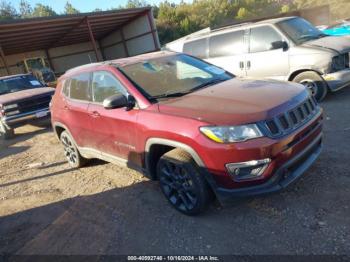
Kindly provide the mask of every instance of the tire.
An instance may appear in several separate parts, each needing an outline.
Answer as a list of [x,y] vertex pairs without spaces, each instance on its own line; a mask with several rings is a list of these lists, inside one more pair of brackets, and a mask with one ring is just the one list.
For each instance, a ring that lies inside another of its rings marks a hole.
[[328,90],[327,84],[326,83],[320,75],[313,71],[307,71],[299,74],[293,79],[293,82],[296,82],[304,85],[310,92],[315,98],[319,102],[323,100],[327,94]]
[[8,128],[2,123],[0,121],[0,139],[5,140],[7,140],[13,138],[15,134],[14,131],[14,129]]
[[79,168],[86,164],[87,160],[88,159],[83,158],[79,152],[73,140],[69,134],[65,131],[63,131],[60,136],[60,140],[64,147],[65,155],[70,165],[75,168]]
[[208,207],[210,199],[210,189],[202,174],[200,173],[199,168],[190,155],[186,152],[180,149],[173,149],[162,156],[158,162],[157,167],[157,174],[162,192],[172,206],[179,211],[187,215],[196,215],[204,211]]

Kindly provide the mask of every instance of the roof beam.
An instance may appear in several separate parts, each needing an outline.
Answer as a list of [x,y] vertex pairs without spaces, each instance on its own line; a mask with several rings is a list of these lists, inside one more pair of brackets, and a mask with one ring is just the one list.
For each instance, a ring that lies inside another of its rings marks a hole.
[[0,55],[2,59],[6,69],[7,74],[9,75],[10,73],[9,67],[7,63],[5,55],[1,45],[0,46]]
[[101,61],[101,59],[97,49],[97,47],[94,37],[91,27],[88,16],[86,19],[86,24],[88,28],[89,32],[90,40],[93,46],[95,53],[97,61]]
[[71,32],[73,31],[82,24],[84,23],[87,18],[88,17],[85,17],[82,19],[76,24],[68,30],[58,37],[53,41],[48,44],[46,49],[52,48],[50,47],[54,45],[54,44],[62,39]]

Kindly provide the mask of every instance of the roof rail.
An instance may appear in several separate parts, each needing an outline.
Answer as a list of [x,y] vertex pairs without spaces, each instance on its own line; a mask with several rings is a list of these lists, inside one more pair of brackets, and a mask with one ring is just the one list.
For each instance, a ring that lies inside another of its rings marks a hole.
[[220,27],[214,27],[212,30],[211,28],[211,32],[214,32],[227,29],[239,27],[243,26],[254,23],[252,22],[245,22],[241,23],[229,25],[224,26]]

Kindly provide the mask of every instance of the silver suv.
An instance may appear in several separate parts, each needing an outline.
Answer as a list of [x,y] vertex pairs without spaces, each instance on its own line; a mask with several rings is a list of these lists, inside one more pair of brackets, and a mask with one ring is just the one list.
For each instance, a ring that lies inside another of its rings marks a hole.
[[307,21],[299,17],[285,17],[252,23],[248,23],[212,30],[208,28],[197,32],[167,44],[164,48],[175,51],[187,53],[199,57],[225,69],[238,76],[257,77],[262,77],[280,80],[294,81],[305,85],[319,102],[325,97],[328,90],[333,92],[350,85],[349,53],[350,49],[350,36],[341,37],[329,36],[323,33]]

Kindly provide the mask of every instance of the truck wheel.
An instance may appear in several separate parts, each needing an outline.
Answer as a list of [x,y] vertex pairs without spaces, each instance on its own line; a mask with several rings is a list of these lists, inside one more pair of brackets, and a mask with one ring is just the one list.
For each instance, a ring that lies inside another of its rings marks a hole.
[[179,211],[187,215],[195,215],[200,213],[206,209],[209,203],[210,197],[210,190],[204,178],[200,173],[199,168],[190,155],[186,152],[180,149],[173,149],[162,156],[158,162],[157,167],[157,173],[161,189],[163,193],[172,206],[176,208]]
[[77,168],[81,167],[85,164],[87,160],[81,156],[73,140],[68,133],[69,132],[63,131],[60,136],[60,140],[64,147],[65,155],[68,161],[68,162],[72,167]]
[[14,134],[14,129],[8,128],[2,123],[0,121],[0,139],[6,140],[9,139],[13,138],[15,133]]
[[315,72],[311,71],[307,71],[299,74],[293,79],[293,81],[304,85],[315,98],[319,102],[323,100],[325,97],[327,93],[328,88],[326,83],[320,75]]

